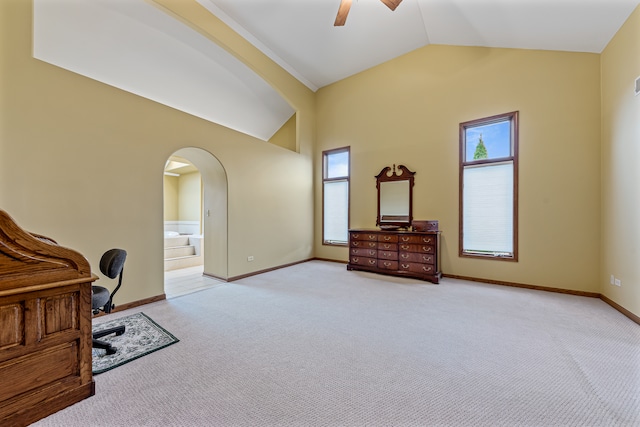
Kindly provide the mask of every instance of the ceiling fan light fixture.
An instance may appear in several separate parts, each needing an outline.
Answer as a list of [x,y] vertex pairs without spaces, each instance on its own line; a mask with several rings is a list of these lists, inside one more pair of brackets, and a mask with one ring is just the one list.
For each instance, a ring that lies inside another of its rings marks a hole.
[[345,23],[352,3],[352,0],[341,0],[341,1],[336,18],[334,24],[334,26],[344,26]]
[[[344,26],[353,0],[341,0],[341,1],[336,18],[334,22],[334,26]],[[381,0],[388,8],[394,11],[401,2],[403,0]]]
[[393,11],[394,11],[401,2],[403,0],[381,0],[382,2],[383,3]]

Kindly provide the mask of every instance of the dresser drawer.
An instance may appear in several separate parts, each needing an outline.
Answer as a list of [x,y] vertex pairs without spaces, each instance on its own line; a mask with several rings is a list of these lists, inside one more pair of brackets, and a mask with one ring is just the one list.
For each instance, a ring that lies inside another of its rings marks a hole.
[[398,260],[398,251],[391,251],[377,250],[378,254],[377,255],[378,259],[385,260]]
[[422,244],[435,245],[436,241],[436,236],[431,234],[421,235],[414,234],[410,235],[399,235],[399,243],[412,244]]
[[406,271],[415,273],[428,274],[434,274],[436,270],[434,266],[435,265],[409,262],[398,262],[400,271]]
[[355,256],[364,257],[377,258],[377,255],[378,251],[374,249],[364,248],[351,248],[350,253],[350,255]]
[[397,251],[398,249],[398,244],[396,243],[392,243],[378,242],[377,247],[379,250],[392,251]]
[[390,243],[397,243],[398,241],[398,235],[396,234],[379,234],[378,236],[378,240],[379,242]]
[[398,270],[398,261],[387,260],[379,259],[377,264],[378,268],[386,270]]
[[435,256],[432,254],[419,253],[409,252],[401,252],[399,256],[399,261],[406,263],[409,262],[428,264],[435,264]]
[[350,261],[349,259],[350,264],[364,266],[373,267],[377,267],[378,261],[376,258],[371,258],[354,255],[350,255]]
[[370,241],[377,242],[378,238],[378,234],[377,233],[355,232],[351,232],[350,234],[351,240],[362,241]]
[[416,244],[407,244],[399,243],[399,250],[401,251],[419,253],[424,253],[431,254],[435,253],[435,246]]
[[350,245],[353,248],[373,249],[377,249],[378,244],[377,241],[359,240],[351,240]]

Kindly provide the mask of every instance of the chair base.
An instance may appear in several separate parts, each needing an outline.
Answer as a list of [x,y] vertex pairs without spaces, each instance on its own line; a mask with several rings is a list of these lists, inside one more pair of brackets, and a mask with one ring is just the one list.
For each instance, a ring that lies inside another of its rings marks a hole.
[[96,332],[92,334],[92,346],[95,348],[104,349],[108,355],[115,354],[118,349],[111,344],[98,339],[113,333],[117,336],[124,334],[125,330],[125,325],[115,327]]

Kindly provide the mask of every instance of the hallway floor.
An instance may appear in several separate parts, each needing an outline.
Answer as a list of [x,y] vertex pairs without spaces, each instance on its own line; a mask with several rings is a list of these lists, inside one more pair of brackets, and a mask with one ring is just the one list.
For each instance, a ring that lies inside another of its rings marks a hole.
[[164,278],[166,298],[172,298],[188,294],[223,284],[226,282],[203,275],[203,265],[191,267],[169,271],[166,271]]

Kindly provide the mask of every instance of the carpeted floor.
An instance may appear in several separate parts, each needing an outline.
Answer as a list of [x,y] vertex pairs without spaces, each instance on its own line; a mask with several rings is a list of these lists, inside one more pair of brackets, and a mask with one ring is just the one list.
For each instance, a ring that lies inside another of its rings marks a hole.
[[[38,422],[37,426],[483,426],[640,426],[640,327],[598,299],[445,279],[439,285],[360,272],[348,272],[343,264],[312,261],[143,307],[145,313],[179,337],[181,342],[95,377],[97,395]],[[124,311],[107,318],[132,314]]]

